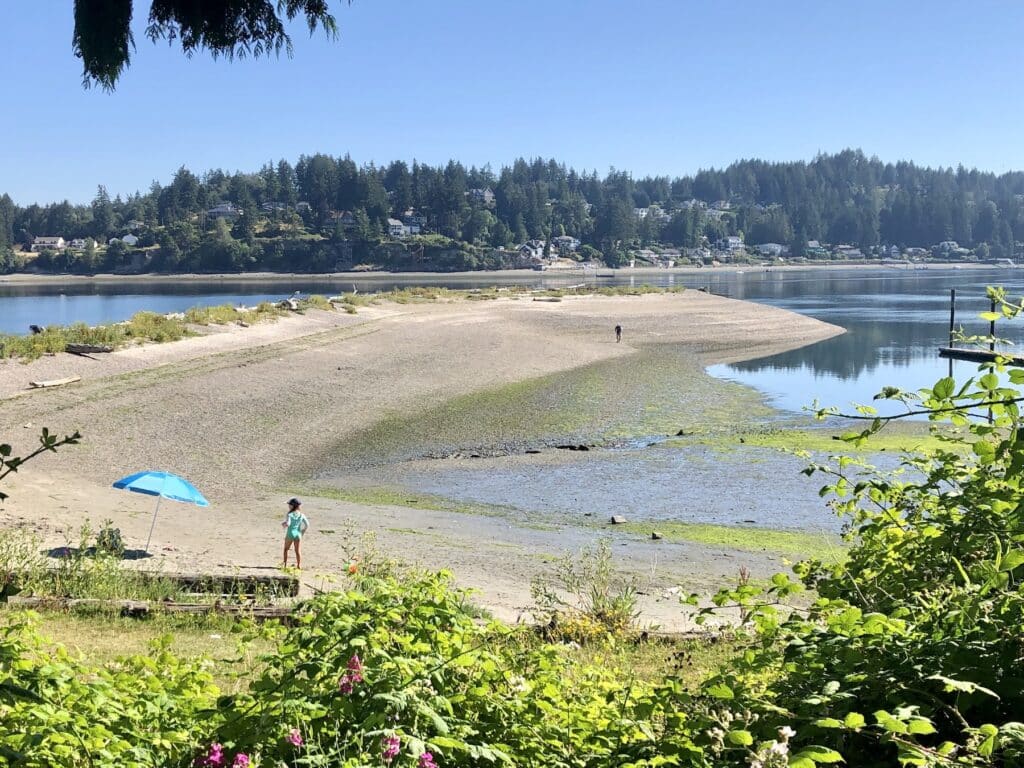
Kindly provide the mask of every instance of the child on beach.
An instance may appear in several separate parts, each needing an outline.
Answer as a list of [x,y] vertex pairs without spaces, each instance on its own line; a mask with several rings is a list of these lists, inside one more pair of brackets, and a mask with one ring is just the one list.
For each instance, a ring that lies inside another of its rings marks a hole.
[[283,567],[287,568],[288,553],[290,548],[294,547],[296,567],[301,569],[301,561],[300,546],[301,538],[308,528],[309,520],[300,512],[301,501],[296,498],[288,500],[288,511],[285,518],[281,524],[285,531],[285,536],[283,556]]

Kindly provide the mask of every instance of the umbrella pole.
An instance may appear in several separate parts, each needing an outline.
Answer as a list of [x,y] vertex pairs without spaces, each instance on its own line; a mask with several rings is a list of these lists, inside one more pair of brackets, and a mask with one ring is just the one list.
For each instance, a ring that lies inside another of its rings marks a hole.
[[158,495],[158,500],[154,512],[149,533],[144,551],[148,554],[153,531],[154,530],[158,512],[163,497]]

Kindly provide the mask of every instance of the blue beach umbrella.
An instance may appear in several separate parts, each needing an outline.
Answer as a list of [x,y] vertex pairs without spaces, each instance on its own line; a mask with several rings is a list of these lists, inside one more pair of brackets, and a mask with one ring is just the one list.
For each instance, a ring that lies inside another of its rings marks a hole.
[[161,502],[165,498],[180,502],[194,504],[201,507],[209,506],[209,502],[193,485],[183,478],[174,474],[160,471],[146,471],[130,475],[113,483],[113,487],[157,497],[157,502],[145,548],[147,554]]

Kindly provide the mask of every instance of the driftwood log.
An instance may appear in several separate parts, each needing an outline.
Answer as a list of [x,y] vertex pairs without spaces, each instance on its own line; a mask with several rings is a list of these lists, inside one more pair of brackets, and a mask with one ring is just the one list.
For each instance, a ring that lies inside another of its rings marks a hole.
[[78,355],[88,354],[107,353],[113,352],[113,347],[106,345],[98,345],[79,343],[68,343],[65,348],[65,352]]
[[29,382],[29,386],[32,388],[48,388],[61,386],[77,382],[81,380],[81,376],[72,376],[66,378],[51,380],[42,380]]

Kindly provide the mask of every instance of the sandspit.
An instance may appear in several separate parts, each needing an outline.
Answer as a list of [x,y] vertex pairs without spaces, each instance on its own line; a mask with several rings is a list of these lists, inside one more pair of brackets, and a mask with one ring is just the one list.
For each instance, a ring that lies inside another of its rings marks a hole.
[[[316,311],[251,328],[214,329],[200,337],[118,351],[92,360],[62,354],[28,364],[0,363],[0,436],[22,451],[30,448],[40,426],[62,433],[80,430],[84,442],[29,465],[8,485],[11,497],[0,511],[0,525],[33,527],[51,544],[73,537],[82,521],[112,519],[129,541],[144,541],[151,509],[145,498],[110,489],[112,480],[139,469],[162,468],[188,476],[212,501],[208,510],[167,503],[154,535],[152,567],[197,569],[272,568],[278,562],[283,494],[309,480],[315,467],[326,465],[341,443],[389,417],[440,408],[452,398],[666,348],[688,355],[701,365],[759,357],[809,344],[842,332],[841,328],[775,308],[689,291],[680,294],[568,297],[559,302],[534,302],[529,297],[374,305],[354,315]],[[405,561],[453,570],[460,583],[481,589],[480,601],[508,619],[528,610],[529,580],[547,554],[581,546],[597,532],[537,530],[506,518],[309,498],[304,508],[314,527],[303,547],[308,582],[319,573],[342,571],[358,532],[377,532],[379,547]],[[711,582],[735,570],[736,561],[711,557],[698,546],[674,545],[673,566],[658,575],[658,589],[678,578]],[[637,543],[623,553],[625,566],[642,573],[656,557],[652,545]],[[52,390],[26,391],[29,379],[55,379],[78,374],[80,383]],[[612,327],[623,325],[623,341],[616,344]],[[656,607],[647,606],[648,616],[664,621]]]

